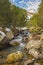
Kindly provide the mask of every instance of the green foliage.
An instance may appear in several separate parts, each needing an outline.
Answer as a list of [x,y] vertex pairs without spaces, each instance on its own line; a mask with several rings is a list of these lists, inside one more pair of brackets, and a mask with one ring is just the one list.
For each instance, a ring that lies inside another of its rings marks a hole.
[[18,8],[20,7],[12,6],[14,8],[10,9],[12,10],[12,16],[13,14],[12,19],[12,25],[15,26],[22,26],[20,27],[25,26],[27,17],[27,12],[23,9]]
[[42,1],[39,8],[39,16],[38,14],[39,19],[38,23],[40,23],[38,25],[43,28],[43,0],[40,1]]
[[26,23],[27,13],[24,9],[19,9],[21,8],[17,7],[16,6],[11,4],[9,0],[0,0],[0,25],[7,26],[13,25],[14,27],[17,26],[25,26]]
[[35,14],[30,20],[27,24],[28,27],[34,26],[35,27],[41,27],[43,30],[43,0],[42,1],[39,7],[38,13]]
[[7,0],[0,0],[0,25],[4,24],[2,25],[6,26],[6,24],[10,23],[10,19],[9,21],[10,17],[10,2]]
[[38,26],[38,16],[36,15],[34,15],[27,24],[28,27],[32,26],[36,26],[34,27]]

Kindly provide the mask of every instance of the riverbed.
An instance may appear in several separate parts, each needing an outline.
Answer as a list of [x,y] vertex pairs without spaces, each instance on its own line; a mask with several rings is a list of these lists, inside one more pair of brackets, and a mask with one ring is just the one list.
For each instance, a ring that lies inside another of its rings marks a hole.
[[[20,45],[16,46],[12,46],[5,48],[1,50],[0,51],[0,62],[3,62],[2,63],[2,64],[0,63],[0,65],[17,65],[19,64],[15,64],[10,64],[4,63],[4,64],[3,63],[6,59],[6,58],[8,55],[17,51],[19,51],[23,52],[25,48],[26,44],[22,41],[23,36],[22,35],[18,35],[15,39],[12,40],[15,41],[16,41],[20,43]],[[43,59],[39,60],[34,62],[36,62],[41,63],[39,64],[43,65]],[[20,65],[24,65],[22,64],[26,61],[22,61],[18,63],[20,64],[18,65]],[[30,59],[34,58],[30,55],[28,55],[29,59]],[[31,64],[29,65],[34,65],[32,64]]]

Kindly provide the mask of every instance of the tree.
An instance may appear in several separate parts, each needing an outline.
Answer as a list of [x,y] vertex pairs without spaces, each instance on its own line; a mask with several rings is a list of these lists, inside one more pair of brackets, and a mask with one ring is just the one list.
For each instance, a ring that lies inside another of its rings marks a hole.
[[0,25],[4,24],[2,25],[6,26],[9,22],[10,24],[10,4],[9,0],[0,0]]
[[27,13],[26,10],[22,9],[20,9],[20,8],[13,5],[11,5],[12,15],[12,24],[15,28],[15,26],[21,26],[19,27],[25,26],[27,19],[26,21],[27,17]]
[[7,26],[7,27],[13,25],[14,27],[17,26],[25,26],[27,17],[27,13],[26,10],[22,9],[21,10],[18,6],[17,8],[16,6],[11,4],[9,0],[0,0],[0,25]]
[[39,14],[38,16],[39,18],[38,25],[43,28],[43,0],[42,0],[40,5],[39,8],[39,12],[38,10]]
[[32,26],[39,27],[43,28],[43,0],[42,0],[38,10],[38,14],[37,12],[30,20],[27,24],[29,27]]

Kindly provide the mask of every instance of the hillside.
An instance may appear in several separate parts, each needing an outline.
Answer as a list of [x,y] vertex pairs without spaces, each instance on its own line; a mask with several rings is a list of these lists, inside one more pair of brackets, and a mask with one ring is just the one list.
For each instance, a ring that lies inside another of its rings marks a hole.
[[16,26],[25,26],[27,15],[27,14],[26,10],[20,8],[15,6],[16,5],[12,5],[9,1],[10,0],[0,0],[0,26],[7,26],[11,25]]

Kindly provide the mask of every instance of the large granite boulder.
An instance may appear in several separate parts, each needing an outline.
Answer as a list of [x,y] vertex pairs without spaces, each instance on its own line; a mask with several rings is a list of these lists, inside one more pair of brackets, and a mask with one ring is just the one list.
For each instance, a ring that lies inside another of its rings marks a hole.
[[27,49],[34,48],[39,49],[42,43],[41,40],[31,40],[27,43],[26,48]]
[[28,50],[30,51],[27,53],[31,55],[35,58],[39,58],[40,54],[38,51],[38,50],[32,48]]

